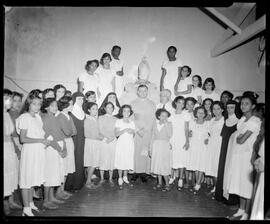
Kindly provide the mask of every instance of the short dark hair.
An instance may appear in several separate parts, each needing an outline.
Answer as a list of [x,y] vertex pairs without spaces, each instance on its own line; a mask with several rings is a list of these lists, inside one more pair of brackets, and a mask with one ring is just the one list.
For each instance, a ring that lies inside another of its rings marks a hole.
[[90,115],[89,109],[90,110],[95,104],[98,108],[98,106],[96,103],[90,102],[85,102],[83,108],[84,112],[89,115]]
[[196,74],[196,75],[193,76],[192,79],[195,77],[197,77],[199,81],[198,86],[198,87],[202,87],[202,80],[201,76]]
[[127,104],[126,104],[122,106],[121,107],[118,113],[117,117],[119,118],[123,118],[123,111],[125,108],[129,108],[130,112],[130,117],[133,113],[133,111],[131,106]]
[[69,94],[72,95],[72,92],[70,90],[66,90],[65,93],[65,95]]
[[47,98],[43,100],[41,108],[41,112],[43,113],[47,113],[46,107],[47,109],[51,104],[52,102],[56,101],[56,98],[49,97],[51,98]]
[[56,98],[56,93],[58,89],[63,88],[66,92],[66,87],[61,84],[58,84],[53,87],[55,95]]
[[188,78],[191,74],[192,70],[189,66],[185,65],[181,67],[181,71],[182,73],[183,68],[187,68],[189,74],[187,76]]
[[205,90],[206,90],[205,85],[210,82],[212,83],[212,90],[216,89],[215,88],[215,83],[213,78],[209,77],[207,78],[206,78],[203,84],[203,85],[202,89]]
[[169,118],[171,116],[170,112],[163,108],[158,109],[155,113],[156,119],[159,120],[161,119],[159,118],[162,112],[168,113],[167,114]]
[[85,69],[87,72],[89,70],[89,66],[93,63],[96,63],[98,68],[99,66],[99,61],[96,59],[92,60],[89,60],[86,62]]
[[198,106],[200,107],[196,107],[193,112],[194,113],[194,117],[198,118],[197,117],[197,113],[199,109],[203,109],[205,114],[204,118],[206,118],[207,114],[207,111],[204,106]]
[[14,91],[13,90],[12,95],[13,98],[17,96],[18,97],[22,99],[24,95],[22,94],[24,93],[20,93],[15,91]]
[[64,96],[60,98],[57,103],[58,107],[58,110],[61,111],[66,108],[69,107],[70,103],[71,100],[72,102],[72,97],[68,96]]
[[6,88],[4,89],[3,90],[4,96],[9,95],[7,96],[12,96],[12,91]]
[[167,53],[170,49],[174,49],[175,52],[177,52],[177,48],[174,46],[169,46],[167,50]]
[[34,95],[39,97],[39,94],[42,94],[43,91],[39,89],[34,89],[30,91],[29,95]]
[[147,88],[148,91],[148,86],[144,84],[140,84],[137,88],[137,90],[140,88],[144,87]]
[[55,92],[53,88],[48,88],[44,90],[43,90],[42,94],[42,98],[45,99],[45,95],[49,92],[51,91],[54,92],[55,95]]
[[121,47],[117,45],[114,45],[111,50],[112,51],[113,51],[118,48],[120,51],[121,49]]
[[232,98],[233,100],[234,95],[230,92],[226,90],[222,92],[220,99],[221,99],[222,95],[227,94],[231,100]]
[[97,94],[93,91],[87,91],[85,94],[86,99],[87,98],[92,95],[93,95]]
[[104,65],[103,60],[105,59],[103,58],[109,57],[111,62],[112,60],[111,55],[108,53],[104,53],[101,58],[100,60],[100,64]]
[[175,97],[175,98],[172,103],[172,106],[175,110],[176,108],[176,104],[178,100],[183,100],[184,102],[184,108],[185,106],[185,98],[182,96],[179,96]]

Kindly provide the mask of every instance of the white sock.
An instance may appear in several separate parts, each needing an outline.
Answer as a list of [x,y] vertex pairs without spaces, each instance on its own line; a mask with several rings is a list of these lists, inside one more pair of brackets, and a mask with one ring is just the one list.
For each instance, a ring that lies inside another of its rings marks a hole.
[[118,184],[121,185],[123,184],[123,179],[121,178],[118,179]]
[[244,213],[240,219],[241,220],[248,220],[248,215],[245,211]]
[[31,210],[31,207],[23,207],[23,213],[24,213],[29,216],[34,216]]
[[124,182],[129,183],[127,176],[124,176],[123,179]]
[[183,187],[183,179],[179,179],[178,181],[178,185],[179,187]]

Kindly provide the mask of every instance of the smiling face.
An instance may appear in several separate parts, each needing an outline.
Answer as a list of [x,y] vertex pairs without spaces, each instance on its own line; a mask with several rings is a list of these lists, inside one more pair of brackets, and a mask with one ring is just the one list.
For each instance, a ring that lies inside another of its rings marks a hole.
[[189,71],[187,67],[183,67],[181,70],[181,74],[183,78],[186,78],[189,73]]
[[89,110],[90,115],[93,116],[97,116],[98,112],[98,106],[97,105],[93,105]]
[[201,108],[197,110],[197,114],[196,114],[198,119],[203,120],[205,116],[205,111]]
[[[184,109],[185,101],[185,100],[180,99],[176,101],[176,109],[182,109],[180,110]],[[192,109],[193,109],[193,108],[192,107]]]
[[106,56],[108,57],[103,58],[103,64],[104,66],[108,66],[109,65],[111,60],[110,61],[110,57]]
[[29,108],[29,112],[34,113],[39,113],[41,107],[41,103],[42,103],[41,99],[35,98],[34,98],[30,104]]
[[93,73],[95,70],[96,72],[96,70],[98,66],[99,65],[95,62],[93,62],[89,65],[88,70],[89,71]]
[[126,106],[123,110],[123,118],[129,118],[131,113],[129,108],[127,107]]
[[106,114],[112,115],[112,114],[114,110],[113,106],[111,104],[107,104],[105,108]]
[[190,112],[192,112],[194,108],[195,105],[193,101],[189,100],[186,102],[186,109]]

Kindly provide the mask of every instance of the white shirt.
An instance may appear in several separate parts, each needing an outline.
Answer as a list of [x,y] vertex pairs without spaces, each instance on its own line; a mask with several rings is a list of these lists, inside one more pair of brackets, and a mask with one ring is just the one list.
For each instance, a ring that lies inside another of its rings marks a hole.
[[177,80],[178,76],[178,67],[182,67],[183,65],[180,59],[176,58],[176,60],[174,61],[169,61],[168,59],[163,62],[161,67],[165,69],[166,70],[166,74],[164,80],[164,84],[163,84],[165,89],[170,89],[174,94],[174,86]]
[[[115,77],[115,92],[118,98],[120,98],[123,93],[124,89],[123,76],[120,76],[116,74]],[[118,71],[122,71],[124,65],[123,61],[119,60],[117,60],[112,57],[112,61],[110,63],[111,68],[117,72]]]
[[124,65],[123,61],[119,59],[120,60],[114,59],[112,56],[112,61],[110,63],[111,68],[115,70],[116,71],[122,71],[122,69]]
[[184,79],[180,79],[180,81],[178,85],[178,90],[179,92],[186,91],[188,89],[188,85],[192,85],[192,77],[190,76],[188,77],[187,77]]
[[220,101],[220,95],[214,91],[213,90],[211,94],[206,94],[205,91],[203,91],[202,96],[202,100],[207,99],[205,98],[209,98],[213,100],[214,101]]
[[95,72],[94,75],[91,75],[86,72],[79,74],[79,81],[84,83],[83,89],[84,88],[83,92],[84,94],[88,91],[90,91],[90,90],[95,92],[96,94],[99,83],[100,79],[99,81],[99,77]]

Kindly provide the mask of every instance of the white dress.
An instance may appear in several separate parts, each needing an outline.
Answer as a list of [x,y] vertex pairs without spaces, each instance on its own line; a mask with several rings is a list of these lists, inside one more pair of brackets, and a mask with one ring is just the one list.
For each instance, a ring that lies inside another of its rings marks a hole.
[[[116,143],[115,160],[115,167],[116,169],[125,170],[133,170],[134,168],[134,137],[133,135],[126,132],[125,133],[119,136]],[[115,124],[115,127],[119,129],[120,131],[126,128],[130,128],[135,130],[135,124],[134,122],[130,120],[129,123],[124,122],[123,119],[118,119]]]
[[[250,220],[263,220],[264,218],[264,177],[265,173],[264,171],[256,174],[260,176],[258,176],[258,184],[256,190],[254,199],[252,207],[251,215]],[[265,144],[264,140],[263,140],[260,147],[259,152],[260,159],[264,165],[264,158]]]
[[192,87],[192,92],[184,97],[192,97],[196,99],[198,102],[198,97],[201,96],[202,98],[203,92],[202,88],[198,87],[196,88]]
[[207,98],[209,98],[213,100],[214,101],[220,101],[220,95],[214,91],[213,90],[211,94],[206,94],[204,90],[202,93],[202,101]]
[[224,117],[222,117],[217,121],[216,122],[214,117],[210,120],[209,127],[209,131],[210,135],[209,140],[207,147],[207,155],[208,161],[206,165],[206,168],[205,175],[214,176],[212,177],[217,177],[219,160],[220,153],[222,140],[221,131],[223,127],[224,123]]
[[[178,85],[178,90],[179,92],[186,91],[188,89],[188,85],[192,85],[192,77],[190,76],[188,77],[187,77],[184,79],[180,79],[180,81]],[[190,94],[181,94],[182,96],[186,97]]]
[[208,138],[209,126],[209,122],[205,120],[203,124],[198,124],[197,125],[196,120],[191,120],[189,124],[189,128],[192,132],[192,137],[190,137],[190,140],[189,157],[187,160],[187,170],[205,172],[207,161],[208,163],[207,152],[207,145],[205,145],[204,140]]
[[83,89],[84,88],[83,92],[84,94],[89,91],[95,91],[93,92],[97,93],[97,89],[99,85],[100,79],[99,81],[99,76],[98,76],[95,71],[93,75],[91,75],[86,72],[79,74],[79,81],[84,83]]
[[168,59],[163,62],[162,67],[163,68],[166,70],[166,74],[165,76],[163,85],[165,89],[167,89],[171,90],[173,98],[175,96],[174,93],[174,86],[177,80],[178,76],[178,67],[182,67],[182,63],[180,59],[177,58],[175,61],[169,61]]
[[13,133],[14,129],[14,125],[9,114],[10,113],[4,112],[4,159],[3,157],[4,169],[4,196],[8,196],[12,194],[13,191],[17,189],[18,185],[18,176],[17,157],[12,140],[11,139],[11,134]]
[[96,73],[98,74],[99,80],[99,87],[98,85],[101,94],[100,98],[97,99],[97,102],[100,106],[103,101],[108,93],[113,91],[113,88],[112,83],[113,79],[116,75],[116,71],[113,69],[112,68],[108,69],[104,69],[102,66],[102,65],[97,68]]
[[[116,75],[115,78],[115,93],[116,93],[118,98],[120,98],[121,97],[124,90],[123,76]],[[123,65],[124,65],[122,60],[117,60],[112,57],[112,61],[110,63],[111,68],[117,72],[118,71],[122,71],[123,67]]]
[[182,113],[180,114],[175,114],[175,112],[173,112],[170,118],[171,123],[172,121],[173,131],[173,135],[171,139],[172,148],[171,153],[171,164],[173,169],[183,168],[187,166],[188,150],[184,149],[183,148],[186,142],[185,129],[185,122],[189,122],[191,119],[190,114],[186,111],[182,111]]
[[[38,186],[42,185],[45,181],[45,145],[41,143],[24,143],[22,148],[21,155],[20,167],[19,184],[21,189],[24,188],[28,189],[34,186]],[[43,123],[41,118],[39,114],[35,114],[35,117],[32,117],[29,113],[25,113],[16,119],[16,129],[19,134],[22,129],[27,130],[27,137],[37,139],[43,139],[45,135],[43,128]]]
[[[253,166],[251,162],[251,158],[253,149],[253,145],[259,133],[260,129],[261,122],[258,117],[252,116],[246,123],[245,120],[246,118],[243,116],[239,121],[237,125],[237,129],[235,137],[232,143],[232,152],[231,163],[228,179],[228,193],[232,194],[236,194],[247,199],[252,199],[253,183],[253,177],[252,179],[253,171]],[[243,134],[248,130],[252,131],[252,133],[246,141],[242,144],[238,144],[236,141],[238,134]]]

